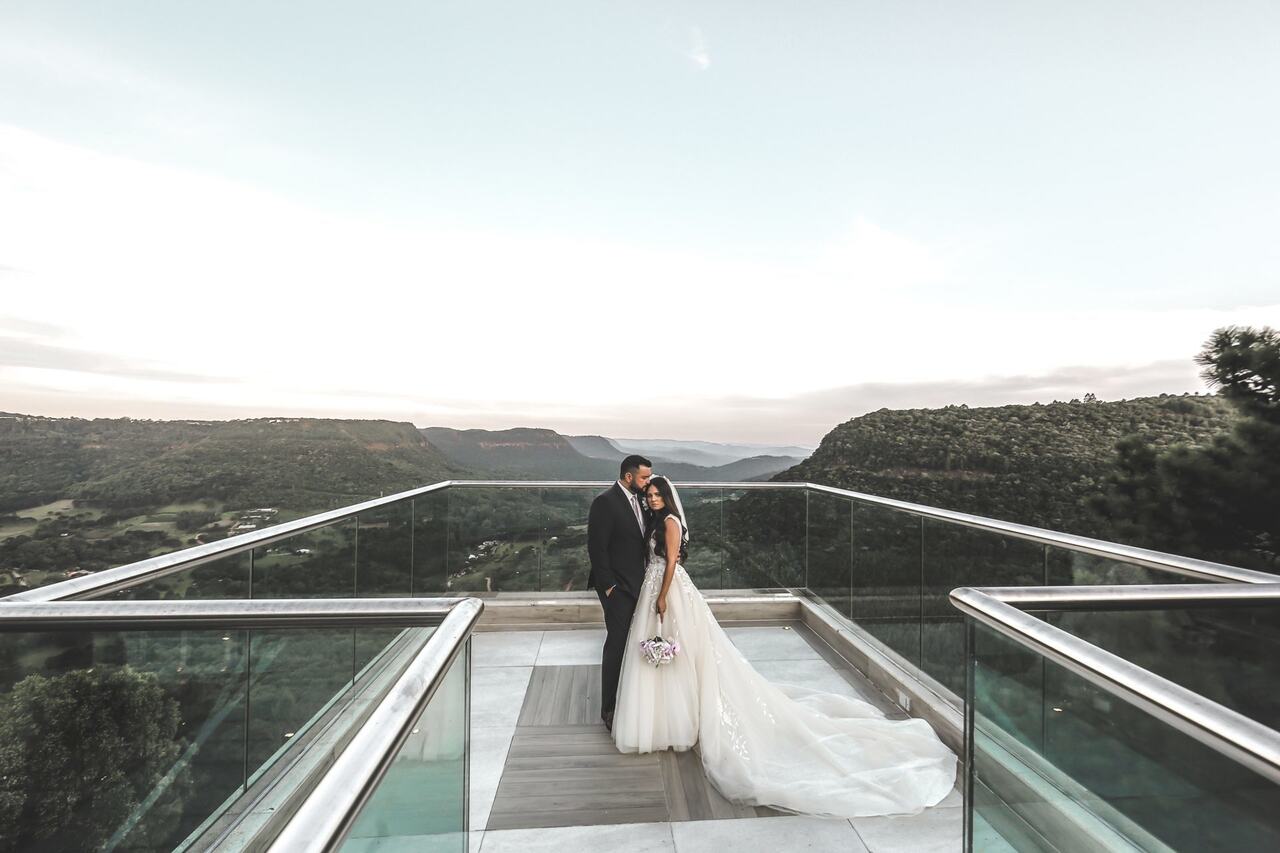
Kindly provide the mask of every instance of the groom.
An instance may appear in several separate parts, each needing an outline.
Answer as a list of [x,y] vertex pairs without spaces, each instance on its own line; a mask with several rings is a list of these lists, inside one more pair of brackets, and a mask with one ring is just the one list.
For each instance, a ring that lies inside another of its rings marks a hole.
[[647,512],[641,499],[652,475],[652,463],[642,456],[631,455],[622,460],[618,481],[592,501],[588,521],[588,550],[591,569],[587,582],[595,589],[603,607],[606,635],[602,656],[602,697],[601,718],[611,732],[621,666],[631,622],[644,576]]

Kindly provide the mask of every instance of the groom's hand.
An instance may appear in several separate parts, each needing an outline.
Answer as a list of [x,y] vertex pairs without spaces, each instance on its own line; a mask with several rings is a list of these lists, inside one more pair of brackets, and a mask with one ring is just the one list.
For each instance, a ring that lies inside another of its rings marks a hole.
[[605,593],[606,597],[610,597],[616,588],[616,584],[607,589]]

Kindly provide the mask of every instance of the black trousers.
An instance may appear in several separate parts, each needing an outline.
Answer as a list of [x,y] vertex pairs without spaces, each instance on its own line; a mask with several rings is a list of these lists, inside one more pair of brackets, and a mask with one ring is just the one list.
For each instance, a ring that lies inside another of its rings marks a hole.
[[636,598],[619,587],[615,587],[613,593],[608,596],[597,590],[604,613],[606,636],[602,654],[601,687],[601,714],[614,712],[621,668],[631,622],[637,602]]

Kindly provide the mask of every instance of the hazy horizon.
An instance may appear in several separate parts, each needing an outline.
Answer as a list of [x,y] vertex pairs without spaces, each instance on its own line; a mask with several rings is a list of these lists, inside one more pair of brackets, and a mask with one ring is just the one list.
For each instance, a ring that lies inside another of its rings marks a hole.
[[213,6],[13,0],[0,14],[0,408],[54,416],[209,417],[282,416],[375,417],[462,428],[534,424],[570,433],[659,434],[698,440],[814,444],[837,423],[884,406],[981,405],[1206,391],[1191,360],[1216,327],[1280,324],[1280,157],[1280,110],[1264,108],[1280,89],[1280,5],[1263,2],[1032,6],[995,0],[968,6],[823,2],[769,13],[732,3],[558,4],[333,4],[298,13],[235,0]]
[[[1092,370],[1065,371],[1043,377],[1016,377],[969,383],[967,395],[958,398],[956,383],[924,383],[896,386],[870,384],[814,393],[788,400],[753,398],[724,399],[707,414],[712,422],[735,412],[784,421],[717,431],[715,425],[705,425],[682,434],[663,434],[662,419],[633,421],[620,412],[618,416],[544,421],[458,416],[452,423],[364,411],[298,411],[275,408],[230,410],[226,407],[176,406],[167,403],[121,401],[86,414],[77,401],[66,400],[63,408],[45,406],[44,410],[7,405],[6,411],[46,417],[125,417],[156,420],[228,420],[277,417],[387,420],[412,423],[415,427],[499,430],[523,428],[551,429],[563,435],[600,435],[617,440],[673,441],[700,441],[768,446],[787,445],[815,448],[830,430],[849,419],[880,409],[934,408],[961,404],[978,407],[1069,401],[1091,393],[1104,402],[1165,394],[1209,393],[1190,359],[1185,370],[1179,363],[1155,364],[1114,376]],[[1181,373],[1187,384],[1178,389],[1147,390],[1165,380],[1177,381]],[[633,431],[637,424],[653,424],[656,431],[643,437]],[[807,419],[808,433],[796,428],[801,418]],[[685,421],[696,423],[696,418],[686,412]],[[21,401],[20,394],[5,399]]]

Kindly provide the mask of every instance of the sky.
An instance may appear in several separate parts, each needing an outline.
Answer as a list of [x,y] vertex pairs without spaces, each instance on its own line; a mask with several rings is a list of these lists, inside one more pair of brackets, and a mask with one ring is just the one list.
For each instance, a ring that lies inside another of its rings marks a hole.
[[0,410],[52,416],[178,418],[289,416],[381,418],[463,428],[550,427],[566,433],[815,445],[834,425],[876,408],[1045,402],[1093,393],[1102,399],[1206,390],[1192,358],[1216,327],[1280,323],[1280,4],[1265,2],[798,2],[522,2],[114,3],[5,0],[0,22]]

